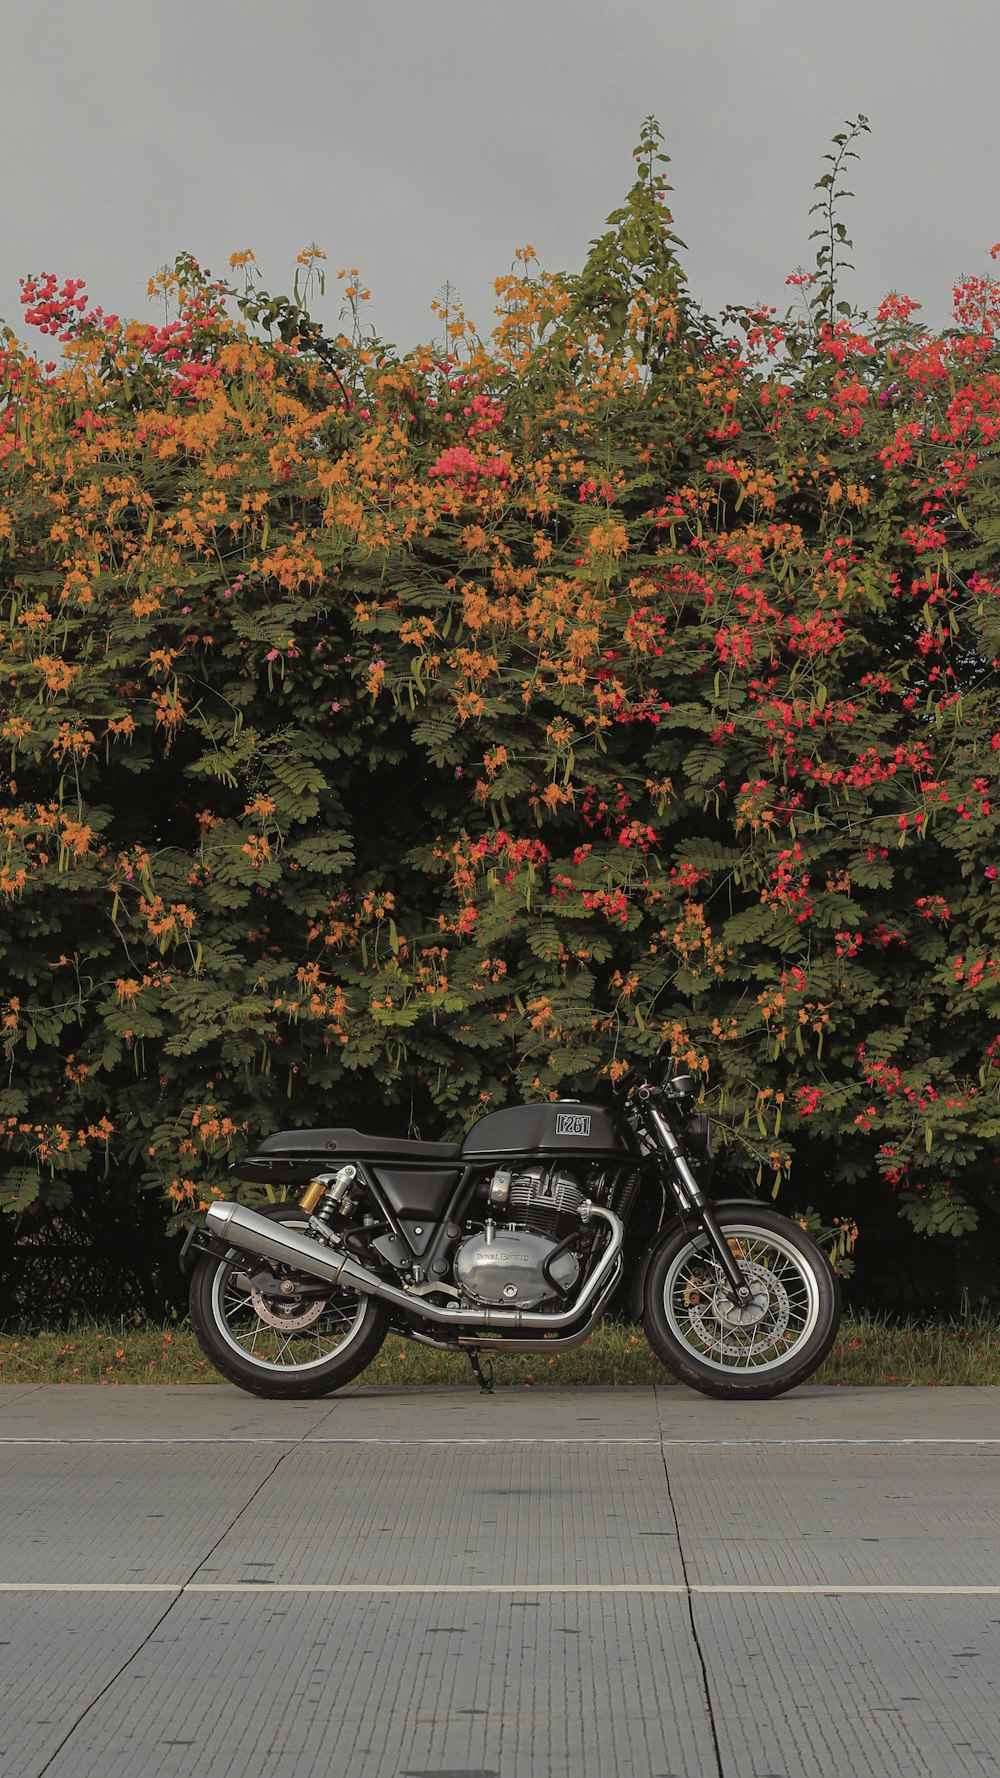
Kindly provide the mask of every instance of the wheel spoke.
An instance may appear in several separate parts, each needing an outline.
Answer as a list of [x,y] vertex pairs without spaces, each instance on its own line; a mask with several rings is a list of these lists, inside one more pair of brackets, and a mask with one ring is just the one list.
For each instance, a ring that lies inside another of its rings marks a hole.
[[[255,1271],[248,1271],[245,1256],[218,1267],[212,1290],[212,1316],[219,1334],[236,1353],[259,1369],[287,1372],[308,1371],[330,1360],[354,1340],[361,1330],[366,1314],[367,1298],[344,1290],[325,1300],[307,1296],[258,1294]],[[302,1226],[298,1218],[290,1214],[286,1227]],[[278,1277],[295,1279],[297,1275],[281,1270]],[[298,1320],[298,1325],[284,1326],[286,1314],[288,1320]]]
[[811,1337],[819,1314],[819,1296],[815,1278],[807,1262],[787,1238],[750,1227],[726,1230],[726,1238],[753,1293],[749,1304],[736,1304],[717,1260],[707,1249],[706,1237],[700,1237],[677,1256],[664,1286],[664,1304],[672,1331],[683,1347],[714,1369],[749,1374],[782,1364]]

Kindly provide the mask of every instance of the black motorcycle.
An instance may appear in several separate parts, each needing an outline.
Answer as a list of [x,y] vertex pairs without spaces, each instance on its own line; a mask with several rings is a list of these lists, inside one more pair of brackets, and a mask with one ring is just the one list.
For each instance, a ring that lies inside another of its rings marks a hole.
[[623,1245],[630,1218],[652,1199],[660,1223],[631,1273],[631,1306],[659,1360],[682,1381],[712,1396],[749,1399],[779,1395],[814,1373],[835,1339],[840,1315],[839,1284],[823,1252],[800,1226],[755,1200],[710,1198],[713,1163],[708,1115],[695,1109],[697,1084],[660,1053],[648,1079],[634,1082],[615,1109],[568,1099],[501,1110],[483,1117],[461,1143],[407,1141],[335,1128],[276,1133],[234,1168],[239,1177],[301,1192],[260,1212],[217,1201],[187,1237],[180,1262],[191,1273],[190,1318],[205,1355],[225,1377],[252,1393],[279,1398],[322,1396],[348,1383],[370,1364],[390,1334],[441,1349],[466,1351],[482,1386],[491,1387],[492,1369],[482,1358],[525,1350],[557,1353],[584,1342],[605,1311],[623,1275]]

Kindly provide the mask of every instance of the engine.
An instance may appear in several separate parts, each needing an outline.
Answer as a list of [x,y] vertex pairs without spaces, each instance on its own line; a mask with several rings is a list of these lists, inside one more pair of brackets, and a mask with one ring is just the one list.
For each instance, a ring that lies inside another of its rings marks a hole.
[[570,1250],[559,1251],[567,1237],[583,1230],[576,1212],[586,1197],[573,1175],[560,1168],[536,1166],[517,1173],[507,1167],[496,1170],[488,1186],[488,1199],[493,1212],[481,1233],[473,1233],[460,1243],[453,1260],[456,1281],[473,1302],[510,1307],[535,1307],[553,1300],[562,1302],[576,1283],[580,1272],[579,1258]]

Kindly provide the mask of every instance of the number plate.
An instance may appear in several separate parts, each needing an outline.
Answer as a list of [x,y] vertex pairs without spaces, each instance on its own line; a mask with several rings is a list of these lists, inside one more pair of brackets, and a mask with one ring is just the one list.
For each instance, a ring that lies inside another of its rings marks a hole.
[[590,1135],[591,1129],[591,1115],[580,1114],[558,1113],[556,1119],[556,1136],[585,1137]]

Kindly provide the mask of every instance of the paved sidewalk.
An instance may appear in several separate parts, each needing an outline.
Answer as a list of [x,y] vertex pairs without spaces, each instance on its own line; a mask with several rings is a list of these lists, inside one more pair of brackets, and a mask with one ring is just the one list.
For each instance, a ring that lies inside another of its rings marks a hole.
[[0,1709],[0,1769],[6,1778],[224,1778],[646,1778],[1000,1777],[995,1735],[1000,1685],[1000,1390],[802,1390],[771,1404],[721,1404],[677,1388],[601,1390],[356,1390],[312,1404],[264,1403],[226,1387],[15,1387],[0,1388],[0,1605],[5,1681]]

